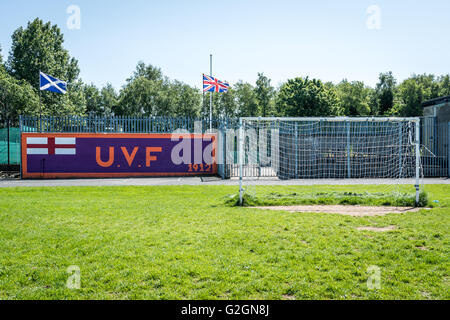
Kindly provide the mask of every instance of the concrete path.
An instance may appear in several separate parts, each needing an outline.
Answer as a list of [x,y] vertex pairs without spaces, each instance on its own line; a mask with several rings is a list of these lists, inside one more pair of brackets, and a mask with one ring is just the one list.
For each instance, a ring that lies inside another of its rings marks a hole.
[[[239,179],[224,180],[214,177],[208,177],[204,178],[196,177],[189,177],[177,178],[171,177],[169,178],[150,178],[106,179],[68,179],[46,180],[0,180],[0,188],[5,187],[45,187],[68,186],[149,186],[172,185],[239,185]],[[405,184],[414,184],[415,180],[407,179],[396,180],[386,179],[350,179],[346,180],[334,179],[308,180],[288,180],[284,181],[271,178],[267,180],[263,178],[255,180],[245,180],[245,185],[382,185]],[[450,184],[450,179],[446,178],[430,178],[423,181],[424,185],[435,184]]]

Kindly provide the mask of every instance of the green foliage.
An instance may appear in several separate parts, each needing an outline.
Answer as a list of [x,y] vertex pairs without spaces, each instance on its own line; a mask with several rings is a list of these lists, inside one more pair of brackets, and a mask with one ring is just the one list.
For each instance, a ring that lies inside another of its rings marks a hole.
[[2,62],[1,47],[0,48],[0,118],[13,120],[17,120],[20,114],[24,114],[37,115],[39,111],[39,102],[38,97],[34,90],[29,83],[23,80],[18,80],[10,76],[7,72]]
[[254,87],[250,84],[242,81],[238,81],[233,87],[235,94],[238,113],[238,116],[242,117],[247,116],[245,117],[259,116],[260,114],[258,104],[257,96],[255,92]]
[[223,111],[222,105],[221,105],[220,101],[222,94],[218,94],[213,92],[202,93],[202,97],[201,116],[203,118],[209,118],[210,108],[210,97],[212,97],[212,109],[213,117],[218,117]]
[[113,112],[118,104],[118,95],[111,83],[107,83],[107,85],[101,89],[100,96],[101,94],[100,107],[100,112],[105,116],[110,116],[114,113]]
[[275,91],[271,84],[271,80],[262,73],[258,73],[258,78],[256,82],[255,92],[259,111],[259,114],[263,117],[265,117],[274,115],[274,99]]
[[138,77],[127,84],[122,90],[119,97],[119,103],[114,111],[116,115],[137,116],[145,115],[149,116],[157,114],[158,103],[161,98],[162,81],[158,80],[150,80],[144,77]]
[[83,85],[82,89],[86,103],[86,113],[90,115],[101,116],[112,116],[113,112],[113,109],[115,109],[118,103],[118,96],[115,90],[109,82],[107,85],[100,90],[93,84],[89,85]]
[[421,105],[423,101],[428,100],[424,98],[424,92],[422,87],[413,79],[407,79],[399,85],[398,94],[398,99],[396,99],[396,104],[394,108],[392,113],[397,115],[404,116],[423,116],[423,109]]
[[49,22],[45,23],[41,20],[37,18],[33,21],[28,23],[27,28],[19,28],[12,34],[12,45],[9,57],[7,63],[8,72],[17,79],[21,80],[25,80],[35,88],[39,87],[39,71],[50,74],[55,77],[67,81],[69,85],[76,81],[80,72],[77,60],[70,57],[68,51],[63,47],[64,39],[63,35],[58,27]]
[[86,111],[88,114],[95,115],[99,115],[103,114],[102,110],[101,109],[101,96],[100,92],[96,86],[92,84],[88,85],[83,85],[83,91],[86,101]]
[[[261,73],[258,73],[258,79],[255,87],[248,83],[240,80],[232,86],[227,93],[212,93],[213,99],[213,117],[228,117],[232,118],[250,116],[269,116],[274,114],[274,100],[275,90],[270,84],[270,80]],[[209,117],[210,92],[203,95],[203,105],[202,116]]]
[[[57,94],[50,95],[51,92],[46,92],[45,95],[50,96],[53,101],[59,101],[59,104],[46,106],[46,113],[50,115],[78,115],[80,116],[86,113],[86,100],[83,89],[84,83],[80,80],[72,83],[72,84],[68,90],[67,94],[63,95]],[[53,110],[49,111],[48,108],[53,108]]]
[[151,65],[146,65],[140,61],[137,66],[131,78],[127,79],[127,83],[120,92],[118,103],[114,108],[114,113],[118,115],[137,116],[183,116],[196,117],[200,114],[201,96],[198,90],[177,80],[171,81],[162,74],[161,70]]
[[389,72],[385,73],[380,73],[379,77],[379,81],[376,86],[376,110],[375,115],[388,115],[392,109],[394,100],[396,81],[390,70]]
[[238,116],[238,106],[236,100],[236,93],[234,89],[230,88],[228,92],[217,95],[215,96],[218,96],[218,114],[215,116],[234,118]]
[[172,116],[181,117],[188,117],[195,118],[199,116],[201,109],[201,94],[197,89],[190,86],[180,81],[176,80],[170,83],[170,94],[169,98],[173,98],[173,105],[171,108],[172,112],[166,115]]
[[425,207],[430,206],[432,205],[429,200],[429,196],[427,191],[422,190],[419,195],[419,204],[418,202],[417,207]]
[[78,115],[84,114],[86,109],[84,96],[82,90],[82,86],[78,80],[79,70],[77,59],[71,58],[67,50],[63,48],[64,38],[59,28],[49,22],[45,23],[41,20],[37,18],[33,21],[28,23],[25,29],[21,27],[16,30],[12,36],[12,44],[7,63],[7,69],[9,73],[18,80],[24,80],[30,84],[37,94],[39,89],[39,71],[46,73],[63,80],[68,83],[68,94],[64,95],[47,92],[42,92],[41,96],[42,106],[42,113],[49,115],[65,115],[69,114]]
[[424,74],[420,75],[415,75],[405,80],[398,86],[395,106],[394,107],[391,113],[395,115],[412,117],[410,116],[423,116],[423,111],[422,104],[424,101],[444,96],[450,91],[449,75],[442,76],[437,78],[433,75]]
[[281,86],[277,99],[277,107],[278,115],[282,116],[295,117],[322,116],[332,116],[337,114],[338,100],[334,91],[334,90],[324,85],[320,80],[314,79],[310,80],[307,76],[306,78],[299,78],[291,79]]
[[[325,192],[309,193],[301,187],[298,192],[282,192],[258,193],[258,196],[246,193],[243,197],[243,206],[253,207],[256,206],[278,206],[301,205],[357,205],[380,206],[389,206],[412,207],[416,207],[415,198],[415,194],[411,193],[401,193],[397,192],[387,193],[372,193],[366,192],[362,193],[348,192]],[[238,193],[225,197],[225,205],[230,206],[239,206],[240,204]],[[420,199],[418,207],[425,207],[430,205],[426,191],[422,191],[420,195]]]
[[23,80],[18,80],[8,75],[4,69],[0,66],[0,113],[3,118],[8,118],[12,120],[17,120],[19,115],[22,114],[37,115],[39,111],[39,99],[36,93],[29,83]]
[[340,114],[347,116],[369,116],[371,113],[370,101],[372,89],[364,85],[364,83],[360,81],[349,82],[345,79],[340,83],[336,86],[336,90],[339,101],[339,106]]
[[83,84],[80,80],[72,83],[68,89],[67,94],[60,94],[47,91],[41,91],[42,111],[42,115],[52,116],[75,115],[84,115],[86,112],[86,101],[83,90]]
[[[176,80],[169,80],[158,67],[140,61],[122,89],[116,92],[110,83],[101,89],[91,85],[84,84],[79,78],[80,71],[77,60],[71,57],[64,47],[64,37],[57,26],[37,18],[28,23],[26,28],[20,27],[12,34],[12,44],[7,61],[4,65],[0,46],[0,64],[2,113],[8,112],[9,116],[17,118],[19,114],[28,115],[37,115],[39,108],[36,98],[38,96],[39,70],[68,82],[68,94],[64,95],[41,91],[42,114],[55,116],[90,114],[100,116],[122,115],[131,116],[168,116],[209,117],[209,93],[203,95],[199,89]],[[433,75],[413,75],[397,86],[392,72],[381,73],[375,89],[365,86],[363,82],[344,80],[335,86],[332,82],[323,83],[318,79],[300,78],[290,79],[277,90],[271,86],[271,80],[262,73],[258,73],[255,85],[240,80],[232,86],[227,94],[212,93],[213,117],[270,116],[306,117],[311,116],[362,116],[375,115],[422,116],[422,101],[442,96],[450,95],[450,74],[437,77]]]
[[146,66],[143,62],[139,62],[132,76],[127,80],[127,84],[123,87],[120,93],[118,104],[114,109],[115,115],[138,116],[161,116],[171,112],[172,108],[170,93],[172,93],[168,79],[163,76],[161,70],[151,65]]
[[450,94],[450,74],[445,74],[447,75],[443,75],[438,78],[439,86],[439,96],[449,96]]
[[141,77],[142,77],[148,80],[155,81],[160,81],[164,80],[164,77],[162,72],[161,69],[150,64],[146,65],[143,61],[139,61],[136,67],[136,69],[131,77],[127,79],[128,84],[129,83]]

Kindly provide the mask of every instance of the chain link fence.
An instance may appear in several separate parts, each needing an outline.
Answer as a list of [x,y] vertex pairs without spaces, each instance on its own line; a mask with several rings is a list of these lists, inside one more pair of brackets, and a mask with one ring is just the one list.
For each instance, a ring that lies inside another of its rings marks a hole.
[[[237,134],[228,141],[226,131],[238,132],[239,124],[239,119],[216,118],[211,122],[207,119],[156,117],[139,118],[131,117],[74,117],[70,116],[64,117],[34,117],[22,116],[19,121],[0,119],[0,165],[5,166],[20,165],[20,132],[89,132],[154,133],[169,133],[181,129],[191,132],[206,132],[211,127],[219,131],[219,138],[225,139],[223,146],[223,153],[228,155],[226,160],[220,171],[224,177],[234,177],[238,176],[237,163]],[[450,123],[438,123],[434,117],[422,117],[421,122],[421,147],[423,172],[425,177],[445,177],[450,176],[449,160],[450,156],[449,142],[450,138]]]

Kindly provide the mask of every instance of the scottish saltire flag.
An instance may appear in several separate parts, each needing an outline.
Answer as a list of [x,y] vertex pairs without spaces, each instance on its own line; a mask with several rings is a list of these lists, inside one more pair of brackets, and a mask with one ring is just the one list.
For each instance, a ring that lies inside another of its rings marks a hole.
[[53,77],[42,72],[40,72],[40,90],[43,91],[50,91],[58,93],[66,94],[67,92],[67,83],[59,79]]
[[220,93],[224,92],[228,92],[229,86],[229,84],[221,81],[216,78],[203,74],[203,92],[218,92]]

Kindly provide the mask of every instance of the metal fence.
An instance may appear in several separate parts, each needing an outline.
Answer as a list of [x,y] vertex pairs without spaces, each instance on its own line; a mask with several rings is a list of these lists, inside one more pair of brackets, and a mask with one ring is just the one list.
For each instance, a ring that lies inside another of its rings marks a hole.
[[[64,133],[158,133],[172,133],[178,130],[182,130],[192,133],[204,133],[211,129],[215,130],[219,132],[219,139],[225,139],[225,135],[221,134],[226,128],[237,128],[238,120],[225,118],[209,119],[200,118],[174,117],[127,117],[123,116],[109,117],[79,117],[75,116],[57,117],[50,117],[46,116],[40,117],[20,116],[20,132]],[[218,167],[219,175],[223,178],[230,177],[230,172],[228,166],[224,165],[222,160]],[[225,143],[219,145],[225,146]],[[226,150],[221,151],[226,152]]]
[[221,123],[229,120],[219,119],[213,119],[212,122],[208,119],[198,119],[181,117],[177,118],[169,117],[127,117],[123,116],[111,117],[79,117],[75,116],[57,117],[38,117],[20,116],[20,128],[22,132],[42,132],[46,133],[57,132],[98,133],[171,133],[178,129],[185,130],[189,132],[206,132],[209,128],[218,129]]
[[[436,117],[421,117],[421,123],[421,161],[424,177],[450,177],[450,149],[449,145],[450,139],[450,123],[444,122],[438,122]],[[229,144],[227,151],[229,155],[227,164],[225,168],[227,175],[231,177],[239,177],[239,168],[237,154],[238,145],[236,138],[234,143]],[[272,177],[276,175],[270,166],[265,167],[260,165],[250,164],[245,163],[243,166],[243,177]],[[353,168],[353,172],[361,171],[361,167],[365,164],[360,162],[359,168]],[[236,121],[228,128],[238,128]]]
[[[198,119],[181,117],[177,118],[169,117],[79,117],[75,116],[57,117],[41,117],[21,116],[18,122],[8,122],[0,118],[0,164],[7,164],[16,165],[20,164],[20,132],[43,132],[47,133],[54,132],[101,133],[169,133],[179,129],[194,133],[206,132],[210,127],[219,131],[219,139],[224,139],[223,154],[227,154],[227,163],[219,168],[220,175],[224,177],[238,177],[238,145],[236,137],[233,141],[226,142],[225,130],[238,130],[240,120],[225,118],[213,119],[212,123],[207,119]],[[422,165],[425,177],[450,177],[450,170],[449,166],[450,152],[449,146],[450,136],[449,123],[439,123],[435,117],[423,117],[421,122]],[[266,171],[265,167],[249,165],[243,169],[248,175],[269,176],[273,175],[269,167]]]

